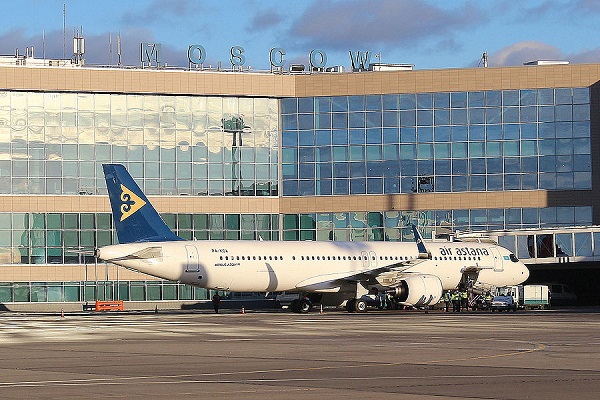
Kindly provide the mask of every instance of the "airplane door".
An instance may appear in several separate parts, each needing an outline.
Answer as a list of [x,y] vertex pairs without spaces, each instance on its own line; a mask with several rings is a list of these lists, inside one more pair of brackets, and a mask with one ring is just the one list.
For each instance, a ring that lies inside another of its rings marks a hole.
[[361,253],[361,257],[363,262],[363,268],[365,268],[365,269],[369,267],[369,259],[368,254],[366,251],[362,251]]
[[494,271],[497,272],[502,272],[504,268],[503,265],[503,258],[499,251],[496,247],[491,247],[490,250],[492,255],[494,259]]
[[186,271],[187,272],[198,272],[199,270],[199,257],[197,248],[194,246],[190,246],[186,245],[185,248],[187,256]]
[[377,257],[375,252],[374,251],[370,251],[369,254],[370,261],[369,261],[371,268],[376,268],[377,266]]

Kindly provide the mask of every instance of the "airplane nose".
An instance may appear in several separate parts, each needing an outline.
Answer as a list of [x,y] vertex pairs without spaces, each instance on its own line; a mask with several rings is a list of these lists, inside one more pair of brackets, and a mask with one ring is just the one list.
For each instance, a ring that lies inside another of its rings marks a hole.
[[525,264],[521,264],[521,268],[522,270],[521,275],[522,273],[523,282],[527,280],[529,278],[530,272],[529,270]]

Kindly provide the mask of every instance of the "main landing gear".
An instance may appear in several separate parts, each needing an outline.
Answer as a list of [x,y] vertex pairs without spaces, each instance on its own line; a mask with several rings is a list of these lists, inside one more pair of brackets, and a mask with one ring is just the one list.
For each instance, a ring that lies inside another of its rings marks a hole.
[[365,300],[361,299],[349,299],[346,304],[346,310],[349,312],[359,312],[363,313],[367,311],[367,304]]
[[296,299],[291,302],[290,307],[291,311],[295,313],[307,313],[312,309],[313,305],[311,301],[307,298],[298,298],[300,299]]

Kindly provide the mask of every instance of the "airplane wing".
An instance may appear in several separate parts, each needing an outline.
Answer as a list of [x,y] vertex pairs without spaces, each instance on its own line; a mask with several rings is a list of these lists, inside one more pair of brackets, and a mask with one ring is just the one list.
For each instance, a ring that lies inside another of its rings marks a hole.
[[410,275],[414,276],[416,273],[407,273],[406,270],[424,261],[431,259],[431,254],[426,248],[422,238],[415,225],[412,225],[413,234],[419,254],[417,258],[395,263],[388,265],[371,269],[367,269],[356,272],[344,272],[332,274],[325,274],[313,277],[299,283],[295,286],[300,290],[326,292],[338,292],[345,283],[352,282],[365,282],[373,284],[378,283],[384,286],[396,286],[404,278]]
[[414,273],[404,272],[408,269],[426,260],[426,258],[420,258],[394,263],[389,265],[355,272],[343,272],[332,274],[325,274],[313,277],[297,284],[296,286],[299,290],[325,292],[336,292],[340,290],[343,285],[349,282],[369,282],[373,284],[379,283],[384,286],[393,286],[403,278],[408,275],[414,275]]

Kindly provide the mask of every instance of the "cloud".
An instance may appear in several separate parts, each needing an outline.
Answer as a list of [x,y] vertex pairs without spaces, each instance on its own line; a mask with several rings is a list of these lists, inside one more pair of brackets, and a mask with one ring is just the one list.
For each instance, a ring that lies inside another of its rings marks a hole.
[[[534,41],[522,41],[503,48],[489,55],[488,61],[490,66],[496,67],[505,66],[519,66],[528,61],[541,60],[565,60],[574,63],[600,63],[600,48],[590,49],[585,49],[579,52],[569,53],[565,53],[557,47],[545,43]],[[476,66],[479,62],[474,62],[469,66]]]
[[561,50],[556,47],[541,42],[533,41],[522,41],[503,48],[496,52],[488,55],[488,62],[490,66],[508,66],[523,65],[524,62],[535,60],[561,60],[563,57]]
[[[41,35],[28,36],[24,34],[24,30],[12,30],[0,35],[0,54],[15,54],[15,48],[19,48],[20,54],[25,54],[25,47],[35,47],[35,58],[43,58],[45,53],[46,59],[63,59],[63,53],[68,60],[73,54],[72,36],[68,35],[64,44],[62,30],[56,30],[45,33],[45,42]],[[84,58],[87,65],[108,65],[110,61],[109,35],[112,35],[112,64],[116,65],[118,60],[117,51],[117,34],[108,32],[95,35],[85,35],[85,51]],[[140,42],[154,42],[153,34],[149,31],[144,29],[129,29],[121,34],[122,64],[130,66],[140,65]],[[163,44],[160,53],[161,62],[170,65],[183,67],[188,65],[186,49],[179,49]]]
[[266,11],[255,15],[250,23],[250,25],[247,30],[248,32],[252,32],[269,29],[275,27],[281,23],[285,19],[282,15],[274,11]]
[[189,0],[179,0],[175,1],[169,0],[154,0],[149,5],[134,12],[128,12],[124,13],[121,19],[124,24],[136,24],[143,25],[161,20],[168,16],[175,16],[179,17],[187,15],[192,12],[194,8]]
[[383,0],[367,1],[361,0],[339,1],[326,0],[314,3],[290,28],[290,36],[302,39],[310,44],[346,51],[350,46],[379,44],[413,46],[427,39],[451,34],[455,31],[483,23],[487,18],[483,10],[474,3],[467,3],[463,6],[449,10],[437,7],[424,1],[406,0]]

